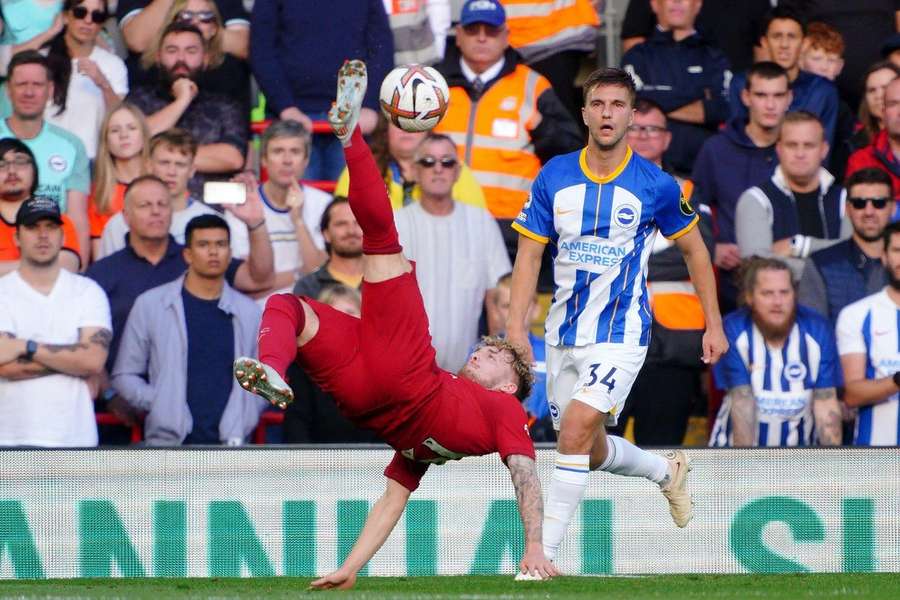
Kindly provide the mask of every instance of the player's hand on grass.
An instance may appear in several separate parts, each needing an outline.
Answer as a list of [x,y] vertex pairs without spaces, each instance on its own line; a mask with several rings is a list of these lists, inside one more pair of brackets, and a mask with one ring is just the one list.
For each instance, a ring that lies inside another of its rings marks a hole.
[[701,360],[706,364],[715,364],[728,349],[729,344],[721,326],[708,327],[702,338],[703,355]]
[[311,582],[310,588],[318,590],[337,589],[351,589],[355,584],[356,578],[356,574],[339,569],[323,577]]
[[534,576],[538,576],[542,579],[548,579],[561,574],[556,567],[545,555],[542,547],[539,543],[526,548],[525,554],[520,562],[520,572],[524,573],[528,573]]

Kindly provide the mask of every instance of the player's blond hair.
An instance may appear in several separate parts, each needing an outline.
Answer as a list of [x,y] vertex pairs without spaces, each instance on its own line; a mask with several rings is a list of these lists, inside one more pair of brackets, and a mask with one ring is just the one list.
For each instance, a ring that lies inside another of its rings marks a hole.
[[517,378],[517,390],[514,395],[521,401],[525,399],[530,395],[534,382],[534,376],[531,366],[524,353],[518,348],[505,339],[495,336],[484,336],[480,342],[479,347],[487,346],[501,350],[508,351],[512,357],[511,365]]

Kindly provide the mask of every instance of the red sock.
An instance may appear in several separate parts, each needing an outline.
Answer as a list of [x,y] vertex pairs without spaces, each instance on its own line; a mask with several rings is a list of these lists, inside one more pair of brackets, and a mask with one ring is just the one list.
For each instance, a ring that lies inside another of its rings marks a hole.
[[285,379],[288,366],[293,362],[297,353],[297,338],[305,324],[305,316],[303,308],[298,298],[292,294],[283,293],[271,296],[267,301],[261,320],[258,342],[258,353],[260,361],[274,368]]
[[345,157],[349,173],[349,190],[348,197],[350,206],[363,232],[363,253],[368,254],[396,254],[402,251],[393,217],[393,212],[384,180],[378,169],[373,156],[358,127],[352,133],[350,145],[344,148]]

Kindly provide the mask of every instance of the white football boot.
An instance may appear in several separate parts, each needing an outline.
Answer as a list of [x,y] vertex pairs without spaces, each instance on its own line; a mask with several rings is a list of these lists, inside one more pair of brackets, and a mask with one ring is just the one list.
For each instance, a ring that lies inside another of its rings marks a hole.
[[286,408],[294,399],[292,390],[279,374],[271,367],[254,358],[246,357],[238,357],[233,364],[233,371],[236,378],[243,388],[266,399],[272,404],[282,409]]
[[344,146],[348,144],[351,136],[357,125],[363,100],[367,89],[367,72],[365,63],[360,60],[348,60],[339,68],[336,100],[328,113],[328,120],[335,134]]
[[687,476],[691,468],[690,461],[683,450],[676,450],[665,453],[665,457],[669,463],[668,481],[660,490],[669,503],[670,513],[674,522],[679,528],[683,528],[689,523],[693,516],[693,500],[687,489]]

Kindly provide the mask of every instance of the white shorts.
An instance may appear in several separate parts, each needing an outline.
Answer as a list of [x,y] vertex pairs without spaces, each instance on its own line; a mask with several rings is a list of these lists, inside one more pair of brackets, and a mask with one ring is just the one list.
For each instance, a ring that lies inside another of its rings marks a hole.
[[608,415],[607,425],[615,425],[636,378],[644,362],[648,348],[644,346],[628,346],[620,344],[600,343],[584,346],[546,346],[547,392],[550,413],[555,431],[559,431],[561,418],[570,401],[574,399]]

